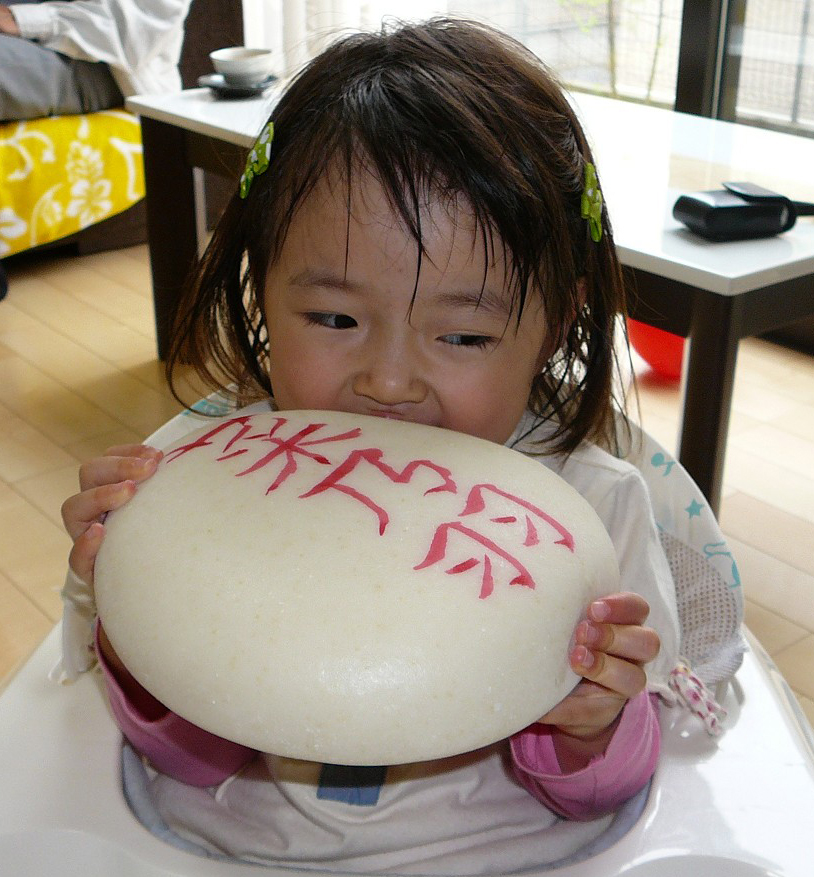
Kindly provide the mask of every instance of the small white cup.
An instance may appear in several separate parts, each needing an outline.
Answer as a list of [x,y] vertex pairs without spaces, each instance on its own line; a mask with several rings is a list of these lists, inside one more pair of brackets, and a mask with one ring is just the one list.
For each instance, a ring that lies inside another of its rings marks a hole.
[[272,73],[273,59],[273,54],[271,50],[260,48],[234,47],[217,49],[209,54],[215,70],[223,76],[225,82],[229,85],[240,87],[251,86],[263,81]]

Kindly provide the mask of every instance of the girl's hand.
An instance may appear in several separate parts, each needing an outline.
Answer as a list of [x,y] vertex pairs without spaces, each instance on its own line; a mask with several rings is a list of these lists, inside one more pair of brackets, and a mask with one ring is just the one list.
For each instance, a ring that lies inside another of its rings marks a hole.
[[[79,472],[80,492],[67,499],[62,506],[63,522],[74,543],[69,558],[70,569],[63,588],[62,655],[57,678],[61,681],[74,680],[93,665],[93,646],[96,611],[93,583],[95,562],[104,534],[103,520],[107,513],[125,504],[135,493],[137,483],[151,476],[155,470],[162,455],[160,451],[140,445],[124,445],[111,448],[102,456],[82,465]],[[117,666],[117,659],[106,638],[100,629],[100,645],[111,666]]]
[[123,505],[134,495],[137,484],[154,474],[162,455],[162,451],[142,445],[123,445],[109,448],[102,457],[96,458],[82,465],[79,472],[80,492],[67,499],[62,506],[62,516],[65,527],[74,543],[69,558],[69,564],[75,575],[89,585],[93,585],[93,568],[104,532],[103,521],[107,513]]
[[553,727],[555,748],[563,771],[570,772],[584,768],[593,756],[603,753],[614,732],[619,716],[627,700],[638,695],[646,686],[646,676],[642,666],[657,656],[660,646],[658,634],[643,624],[649,613],[649,605],[641,596],[631,593],[619,593],[602,598],[589,605],[586,619],[576,629],[574,645],[569,656],[572,670],[584,678],[573,691],[539,721]]

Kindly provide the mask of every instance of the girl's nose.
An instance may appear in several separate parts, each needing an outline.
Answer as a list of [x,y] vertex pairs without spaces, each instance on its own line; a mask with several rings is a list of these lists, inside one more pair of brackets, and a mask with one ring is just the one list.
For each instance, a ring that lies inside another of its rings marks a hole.
[[395,406],[405,403],[419,403],[426,398],[428,389],[418,357],[403,346],[385,342],[373,349],[369,349],[363,361],[353,377],[353,389],[356,394],[366,398],[382,406]]

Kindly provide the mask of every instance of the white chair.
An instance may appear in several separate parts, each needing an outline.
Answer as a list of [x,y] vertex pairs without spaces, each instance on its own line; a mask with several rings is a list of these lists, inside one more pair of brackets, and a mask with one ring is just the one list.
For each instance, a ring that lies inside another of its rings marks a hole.
[[[626,833],[593,857],[544,872],[559,877],[679,877],[810,877],[814,804],[814,736],[785,682],[764,652],[748,635],[742,662],[733,679],[725,681],[741,660],[740,616],[742,604],[737,570],[698,489],[680,466],[652,440],[644,436],[636,445],[635,460],[651,487],[662,540],[677,578],[684,650],[707,683],[717,683],[717,698],[728,712],[721,737],[710,737],[696,716],[679,706],[662,710],[663,749],[661,759],[640,815]],[[254,873],[291,874],[293,869],[259,867],[203,858],[160,840],[135,818],[122,792],[122,744],[96,674],[88,673],[70,686],[58,686],[48,677],[60,654],[59,629],[54,629],[0,697],[0,874],[16,877],[181,877],[237,877]],[[197,425],[196,416],[184,412],[149,439],[154,444],[165,444]],[[226,413],[220,400],[212,397],[200,405],[211,413]],[[696,611],[702,603],[715,608],[710,614]],[[689,577],[691,589],[680,583]]]

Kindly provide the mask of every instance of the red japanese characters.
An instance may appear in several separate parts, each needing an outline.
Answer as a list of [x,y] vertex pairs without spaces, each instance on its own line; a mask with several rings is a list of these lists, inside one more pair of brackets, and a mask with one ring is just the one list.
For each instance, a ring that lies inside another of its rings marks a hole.
[[[168,453],[165,458],[166,465],[186,454],[207,448],[218,463],[243,457],[235,478],[259,474],[264,480],[272,479],[266,490],[267,494],[284,486],[288,479],[303,467],[308,467],[308,476],[318,479],[316,484],[297,498],[306,499],[335,490],[368,508],[378,520],[378,534],[384,535],[390,519],[388,511],[374,499],[376,479],[371,477],[371,468],[394,484],[409,485],[418,468],[428,470],[438,476],[438,484],[425,490],[423,496],[440,492],[461,493],[450,469],[427,459],[414,459],[399,469],[387,463],[383,448],[371,446],[362,427],[332,434],[326,423],[292,424],[285,415],[274,416],[270,429],[255,415],[245,415],[227,419]],[[453,552],[449,542],[459,543],[463,551],[474,550],[477,555],[455,563],[444,571],[454,576],[480,566],[482,570],[480,598],[489,597],[495,586],[492,557],[498,558],[516,573],[508,584],[535,588],[534,576],[512,552],[511,544],[519,534],[517,527],[504,527],[504,540],[495,541],[476,528],[485,520],[502,525],[520,524],[524,534],[522,545],[530,549],[540,544],[539,526],[551,531],[556,543],[574,552],[574,539],[570,532],[551,515],[528,501],[493,484],[479,483],[468,489],[463,507],[458,517],[468,519],[466,523],[458,520],[438,522],[425,558],[413,568],[422,569],[446,561]],[[517,508],[515,514],[492,517],[487,507],[487,500],[499,497]],[[360,468],[367,471],[362,473],[363,487],[353,487],[353,473]]]

